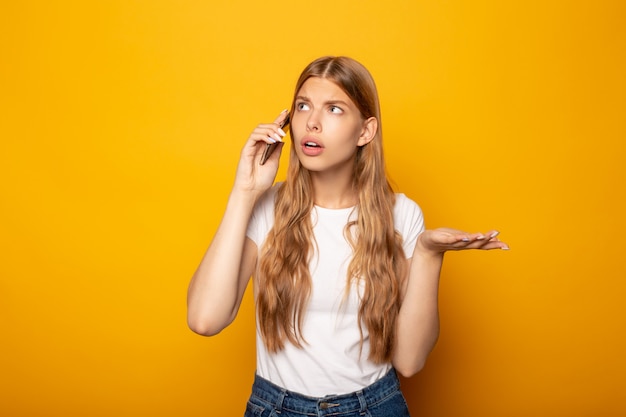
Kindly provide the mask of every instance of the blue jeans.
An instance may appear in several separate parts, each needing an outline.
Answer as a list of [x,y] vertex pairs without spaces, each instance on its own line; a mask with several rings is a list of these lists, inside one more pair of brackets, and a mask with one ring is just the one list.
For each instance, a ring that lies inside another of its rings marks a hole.
[[399,381],[396,373],[394,368],[383,377],[371,385],[353,393],[327,396],[319,398],[307,396],[286,390],[256,375],[244,417],[291,417],[314,416],[360,417],[364,416],[373,417],[410,417],[406,401],[400,389]]

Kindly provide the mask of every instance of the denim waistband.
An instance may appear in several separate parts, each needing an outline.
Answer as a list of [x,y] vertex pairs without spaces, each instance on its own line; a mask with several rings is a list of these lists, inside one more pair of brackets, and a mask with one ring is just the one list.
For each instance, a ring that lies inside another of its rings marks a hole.
[[401,385],[393,367],[386,375],[377,381],[361,390],[352,393],[337,395],[331,395],[323,397],[312,397],[284,389],[261,377],[256,374],[252,390],[252,396],[270,404],[279,412],[283,410],[304,415],[320,416],[327,415],[339,415],[343,413],[353,413],[357,411],[364,411],[398,391]]

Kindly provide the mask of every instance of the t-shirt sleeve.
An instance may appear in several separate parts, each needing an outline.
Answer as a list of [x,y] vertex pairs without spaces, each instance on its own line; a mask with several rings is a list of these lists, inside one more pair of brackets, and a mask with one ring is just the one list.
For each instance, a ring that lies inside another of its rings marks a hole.
[[255,206],[255,209],[252,214],[247,226],[246,236],[252,240],[258,247],[259,243],[259,217],[257,213],[257,206]]
[[397,194],[394,212],[395,229],[403,236],[403,249],[407,258],[411,258],[419,235],[424,231],[424,220],[422,211],[418,204],[403,194]]

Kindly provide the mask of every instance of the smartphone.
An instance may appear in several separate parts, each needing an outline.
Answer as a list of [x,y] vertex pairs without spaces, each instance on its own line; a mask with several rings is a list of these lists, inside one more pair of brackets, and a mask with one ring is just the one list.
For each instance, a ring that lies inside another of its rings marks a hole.
[[[260,165],[264,165],[265,163],[268,159],[279,143],[277,141],[276,143],[266,144],[266,147],[259,163]],[[290,116],[288,113],[287,116],[281,124],[280,127],[281,129],[286,130],[288,127],[290,120]]]

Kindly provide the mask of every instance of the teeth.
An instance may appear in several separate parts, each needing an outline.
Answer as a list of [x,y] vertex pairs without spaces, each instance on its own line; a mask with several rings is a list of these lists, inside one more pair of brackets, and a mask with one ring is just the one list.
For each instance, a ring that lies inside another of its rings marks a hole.
[[305,146],[312,147],[317,147],[319,146],[315,143],[313,142],[307,142],[306,141]]

